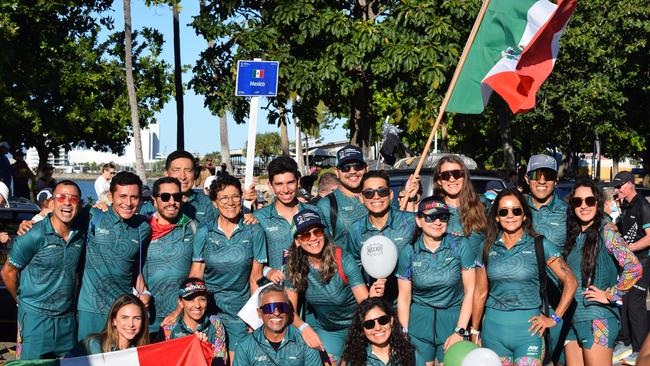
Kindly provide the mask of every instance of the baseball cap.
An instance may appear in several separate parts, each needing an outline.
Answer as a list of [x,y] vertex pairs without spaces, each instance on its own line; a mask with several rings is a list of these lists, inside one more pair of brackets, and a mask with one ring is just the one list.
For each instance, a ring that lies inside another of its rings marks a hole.
[[617,173],[610,183],[610,187],[619,187],[628,182],[634,182],[634,177],[631,172],[627,171],[622,171]]
[[215,182],[216,176],[212,175],[210,176],[208,176],[204,182],[203,187],[205,189],[209,190],[211,185],[214,180]]
[[3,197],[5,202],[4,202],[3,206],[6,207],[8,207],[9,203],[8,204],[9,193],[9,189],[7,185],[5,183],[0,181],[0,196],[2,196]]
[[3,147],[7,149],[11,149],[10,145],[6,141],[2,141],[1,143],[0,141],[0,147]]
[[527,173],[540,169],[550,169],[557,172],[557,161],[553,157],[543,154],[537,154],[539,155],[534,155],[530,157],[527,167]]
[[418,215],[423,215],[446,214],[450,213],[448,206],[444,203],[431,196],[421,200],[418,206],[418,212],[417,210]]
[[43,204],[43,202],[52,197],[52,189],[50,188],[44,188],[43,190],[39,191],[36,197],[36,200],[39,206]]
[[309,209],[305,209],[300,211],[293,217],[294,229],[294,235],[298,233],[302,232],[309,228],[313,226],[317,226],[324,227],[319,215],[314,211]]
[[337,155],[337,167],[340,167],[350,162],[358,162],[365,163],[364,160],[362,150],[357,146],[349,144],[338,150]]
[[493,180],[488,182],[487,183],[485,186],[485,191],[493,191],[500,192],[502,189],[503,191],[503,186],[500,181]]
[[208,291],[207,286],[204,281],[200,280],[196,280],[188,282],[181,286],[178,293],[179,297],[185,299],[190,297],[195,294],[202,294],[207,295]]

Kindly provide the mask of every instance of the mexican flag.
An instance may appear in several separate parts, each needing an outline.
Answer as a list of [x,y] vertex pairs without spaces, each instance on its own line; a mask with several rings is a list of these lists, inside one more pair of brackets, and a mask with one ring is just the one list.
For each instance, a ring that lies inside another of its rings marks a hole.
[[577,0],[557,0],[557,4],[544,0],[491,0],[486,11],[450,99],[446,111],[451,112],[477,114],[483,111],[493,91],[497,92],[508,104],[513,113],[522,113],[535,107],[535,94],[552,71],[559,49],[560,38],[576,6]]
[[209,344],[202,342],[194,335],[131,349],[82,357],[56,360],[26,360],[10,361],[5,365],[18,366],[211,366],[213,351]]

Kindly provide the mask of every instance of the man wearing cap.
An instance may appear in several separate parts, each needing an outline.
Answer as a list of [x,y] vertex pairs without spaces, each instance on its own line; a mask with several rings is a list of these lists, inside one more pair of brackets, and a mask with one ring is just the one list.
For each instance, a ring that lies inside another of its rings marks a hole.
[[172,324],[163,326],[158,330],[157,341],[169,340],[195,334],[202,340],[211,344],[213,352],[213,366],[220,365],[225,365],[228,352],[226,346],[226,333],[221,319],[216,315],[207,316],[206,312],[208,304],[209,293],[206,285],[203,280],[196,278],[187,278],[181,282],[175,293],[178,304],[182,308],[182,312],[175,320]]
[[324,216],[326,225],[330,234],[333,238],[336,244],[345,248],[348,235],[348,228],[355,222],[363,218],[367,213],[365,206],[361,203],[358,196],[361,190],[361,180],[367,169],[367,165],[364,160],[362,151],[359,147],[352,145],[348,145],[337,151],[337,161],[336,174],[340,184],[338,188],[334,192],[319,200],[317,205],[321,210]]
[[40,191],[36,196],[37,205],[40,207],[41,211],[33,216],[31,220],[34,222],[38,222],[44,219],[52,210],[50,203],[52,196],[52,189],[47,188]]
[[24,153],[19,150],[13,153],[15,161],[11,166],[13,181],[14,196],[26,198],[31,200],[31,194],[29,186],[30,180],[36,177],[27,164],[24,159]]
[[85,231],[78,226],[75,219],[79,211],[80,189],[73,181],[65,180],[58,183],[54,189],[53,212],[43,220],[33,225],[32,229],[25,235],[16,237],[7,261],[2,270],[2,278],[8,291],[18,304],[18,326],[17,359],[33,359],[61,357],[68,353],[76,343],[75,333],[76,329],[74,307],[78,280],[77,271],[84,249]]
[[195,234],[197,227],[197,223],[181,212],[182,195],[179,181],[175,178],[169,177],[161,177],[153,183],[153,202],[157,210],[148,221],[151,228],[151,237],[142,271],[145,282],[153,298],[153,304],[150,308],[151,332],[157,331],[164,318],[178,308],[178,285],[187,278],[193,265],[204,262],[199,244],[195,242]]
[[12,172],[11,165],[6,155],[9,151],[11,147],[7,142],[3,141],[0,144],[0,182],[5,183],[7,187],[11,187],[11,182]]
[[486,208],[486,212],[490,212],[489,211],[497,195],[503,188],[501,181],[492,180],[487,182],[485,186],[485,193],[479,197],[479,198]]
[[238,345],[235,353],[234,366],[278,366],[282,365],[309,366],[320,366],[322,363],[319,352],[307,346],[298,330],[291,324],[293,308],[283,287],[279,285],[273,284],[262,289],[259,294],[259,300],[258,317],[264,322],[262,326],[246,336]]
[[[361,186],[361,201],[367,210],[367,216],[350,225],[347,250],[354,257],[356,261],[360,263],[361,250],[364,243],[370,238],[377,235],[381,235],[391,239],[397,248],[398,253],[402,248],[411,244],[416,229],[415,218],[415,213],[402,211],[390,205],[393,198],[389,177],[384,170],[368,171],[363,176]],[[397,298],[397,278],[391,274],[387,279],[385,286],[384,298],[392,304]],[[374,281],[364,272],[365,276],[369,283]]]
[[292,233],[293,219],[295,214],[305,209],[311,209],[322,215],[319,208],[299,201],[297,197],[299,186],[299,176],[298,167],[295,161],[288,157],[278,157],[270,162],[267,168],[269,178],[268,185],[270,190],[275,194],[275,198],[271,204],[253,213],[263,228],[266,238],[269,264],[263,270],[264,277],[271,281],[280,282],[284,280],[283,269],[286,262],[288,250],[293,243],[294,238]]
[[[648,293],[648,287],[650,283],[650,261],[648,250],[650,246],[650,204],[636,190],[632,173],[628,171],[623,171],[616,174],[610,185],[614,188],[616,194],[621,203],[621,209],[622,213],[616,223],[619,231],[629,248],[638,258],[643,268],[643,276],[623,298],[623,305],[621,309],[621,330],[619,338],[626,345],[631,345],[632,354],[623,359],[623,363],[634,365],[642,344],[649,331],[646,307],[646,300]],[[616,356],[622,354],[629,354],[629,347],[622,347],[618,344],[614,352]]]

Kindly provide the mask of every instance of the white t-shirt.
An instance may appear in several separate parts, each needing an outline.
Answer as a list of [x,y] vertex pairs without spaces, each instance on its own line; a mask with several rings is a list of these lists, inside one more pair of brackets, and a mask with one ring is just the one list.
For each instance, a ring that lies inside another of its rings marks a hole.
[[101,174],[96,180],[94,186],[98,201],[101,196],[102,193],[107,192],[109,191],[110,187],[110,179],[108,182]]

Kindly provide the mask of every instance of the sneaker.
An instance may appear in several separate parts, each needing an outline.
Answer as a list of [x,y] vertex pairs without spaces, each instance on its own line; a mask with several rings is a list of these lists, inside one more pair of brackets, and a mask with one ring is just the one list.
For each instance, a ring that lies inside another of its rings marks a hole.
[[614,363],[619,362],[625,358],[631,355],[633,351],[631,347],[632,346],[627,346],[623,343],[621,342],[617,342],[615,348],[614,346],[613,355],[613,361]]
[[632,353],[621,361],[622,364],[625,365],[634,366],[636,365],[636,361],[638,356],[638,352],[632,352]]

